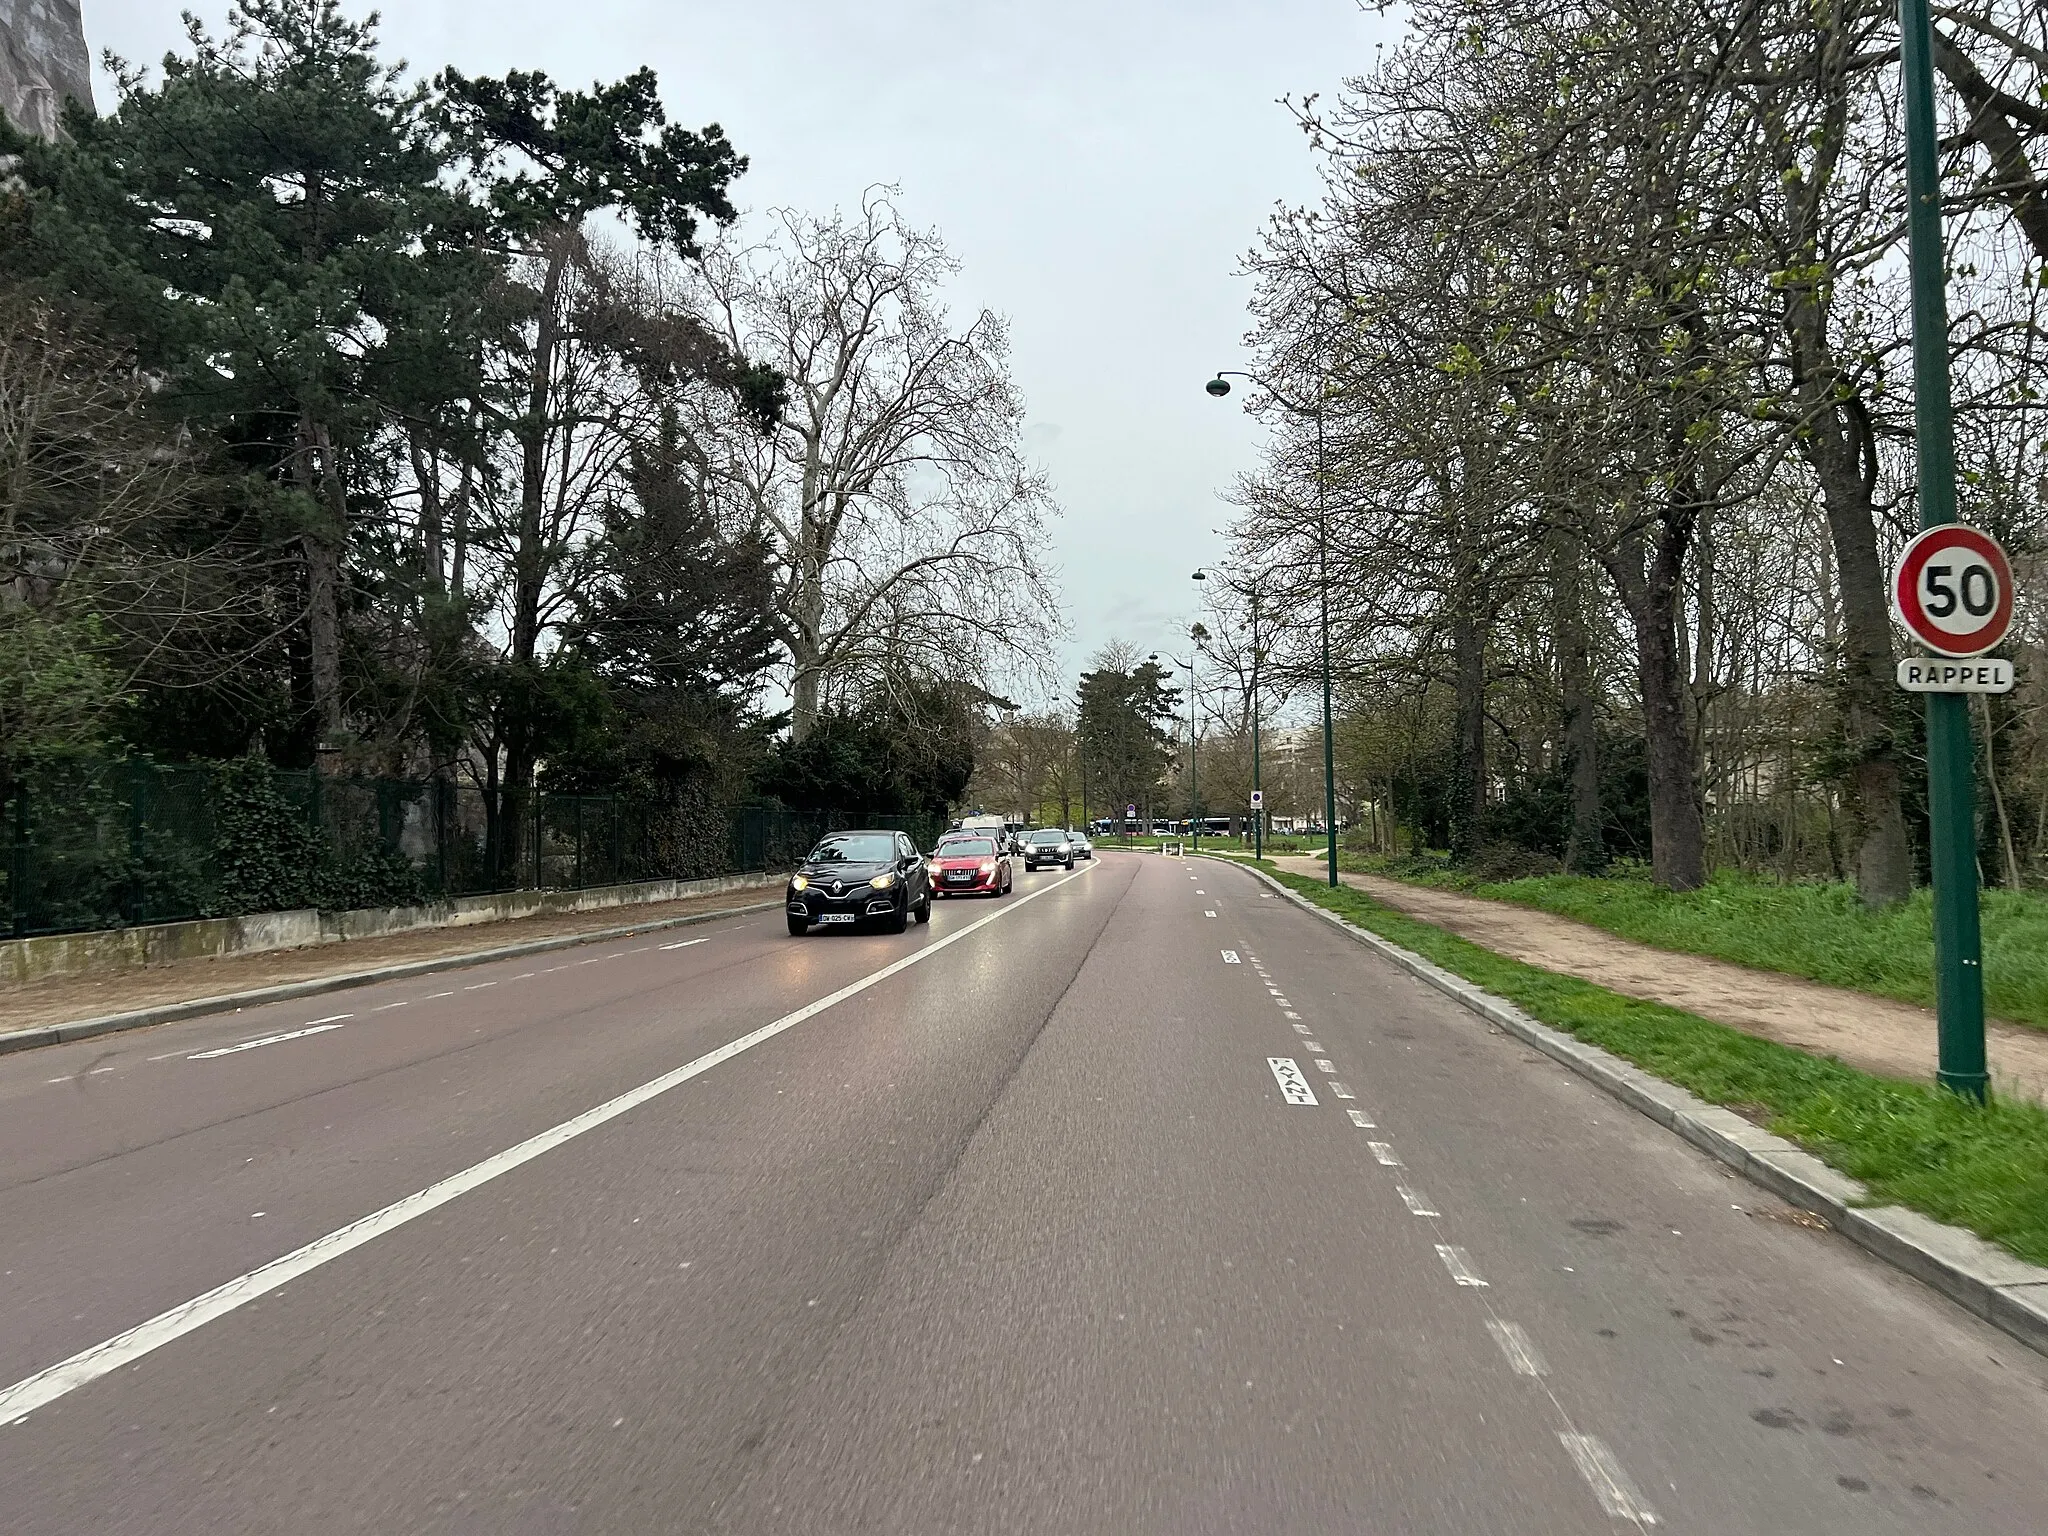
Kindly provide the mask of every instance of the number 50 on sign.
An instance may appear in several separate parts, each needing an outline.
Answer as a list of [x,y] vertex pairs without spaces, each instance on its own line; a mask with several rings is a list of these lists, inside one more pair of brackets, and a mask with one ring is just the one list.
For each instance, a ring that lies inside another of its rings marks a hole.
[[1904,548],[1894,579],[1893,596],[1897,616],[1914,637],[1938,656],[1958,659],[1978,656],[1998,645],[2008,632],[2013,614],[2013,581],[2009,560],[1995,539],[1963,524],[1947,524],[1924,530]]

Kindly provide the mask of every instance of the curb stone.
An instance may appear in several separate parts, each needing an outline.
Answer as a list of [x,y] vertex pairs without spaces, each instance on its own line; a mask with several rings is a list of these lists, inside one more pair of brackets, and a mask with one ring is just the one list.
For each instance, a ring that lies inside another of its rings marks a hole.
[[71,1022],[0,1033],[0,1054],[64,1043],[119,1032],[442,971],[456,969],[780,908],[781,899],[503,946],[180,1002]]
[[1266,872],[1230,859],[1216,860],[1243,868],[1300,908],[1320,918],[1501,1029],[1556,1060],[1780,1198],[1817,1215],[1858,1246],[1931,1287],[2031,1349],[2048,1356],[2048,1268],[2031,1265],[1973,1234],[1900,1206],[1866,1206],[1869,1190],[1803,1149],[1616,1056],[1544,1024],[1514,1006],[1423,958],[1305,899]]

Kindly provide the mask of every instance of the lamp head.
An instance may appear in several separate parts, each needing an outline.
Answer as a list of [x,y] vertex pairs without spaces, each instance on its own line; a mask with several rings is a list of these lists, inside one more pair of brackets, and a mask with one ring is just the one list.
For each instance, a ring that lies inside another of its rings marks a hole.
[[1206,580],[1208,573],[1204,570],[1198,569],[1192,573],[1191,579],[1198,582]]
[[1220,398],[1229,394],[1231,389],[1229,382],[1220,375],[1211,379],[1205,386],[1206,392],[1211,396]]

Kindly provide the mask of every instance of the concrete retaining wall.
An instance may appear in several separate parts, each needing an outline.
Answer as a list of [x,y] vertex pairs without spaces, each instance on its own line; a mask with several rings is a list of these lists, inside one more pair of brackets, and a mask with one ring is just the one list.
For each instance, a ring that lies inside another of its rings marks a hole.
[[329,912],[310,909],[0,941],[0,984],[90,972],[104,974],[189,959],[297,948],[427,928],[462,927],[536,915],[634,906],[767,886],[780,882],[782,874],[768,873],[689,881],[651,881],[567,891],[520,891],[465,897],[408,907]]

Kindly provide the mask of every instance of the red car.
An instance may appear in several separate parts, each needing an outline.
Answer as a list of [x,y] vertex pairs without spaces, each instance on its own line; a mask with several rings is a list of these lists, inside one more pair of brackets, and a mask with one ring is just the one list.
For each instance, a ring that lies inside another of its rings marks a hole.
[[988,838],[951,838],[942,842],[931,858],[931,888],[935,896],[978,894],[1002,896],[1011,892],[1014,878],[1010,860],[1001,855],[994,841]]

